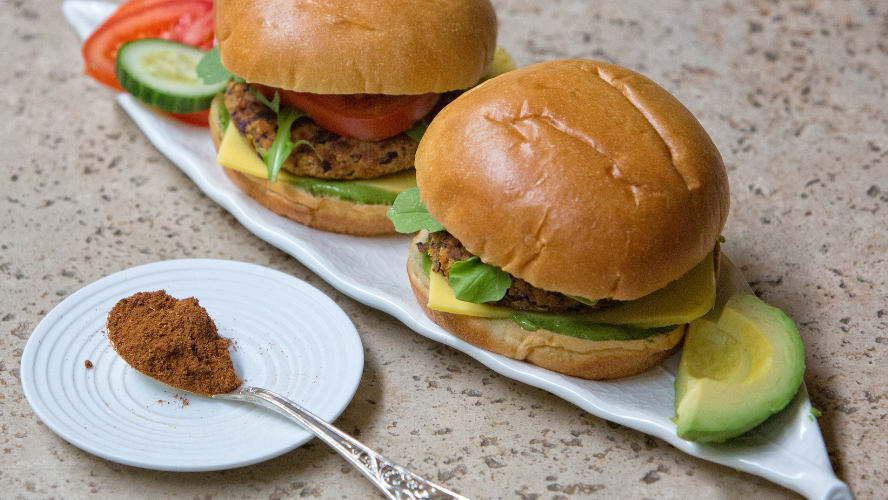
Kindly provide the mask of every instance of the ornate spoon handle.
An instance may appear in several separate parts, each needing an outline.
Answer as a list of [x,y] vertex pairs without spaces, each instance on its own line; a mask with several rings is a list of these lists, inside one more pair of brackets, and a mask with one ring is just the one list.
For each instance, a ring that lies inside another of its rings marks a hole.
[[231,392],[212,396],[218,399],[244,401],[263,406],[282,414],[298,422],[334,449],[370,480],[391,500],[444,499],[469,500],[464,497],[435,484],[394,463],[293,402],[271,391],[253,387],[241,387]]

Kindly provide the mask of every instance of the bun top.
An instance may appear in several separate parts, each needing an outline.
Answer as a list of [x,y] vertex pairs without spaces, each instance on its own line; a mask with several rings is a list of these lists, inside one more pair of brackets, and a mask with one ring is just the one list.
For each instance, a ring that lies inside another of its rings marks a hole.
[[542,289],[593,299],[631,300],[649,294],[685,274],[712,250],[729,214],[728,178],[717,148],[695,117],[674,97],[646,77],[617,65],[585,60],[544,62],[507,73],[466,92],[438,114],[424,135],[416,155],[417,182],[427,210],[473,253]]
[[251,82],[294,91],[327,94],[417,94],[464,89],[476,84],[490,67],[496,47],[497,24],[494,10],[489,0],[217,0],[215,4],[215,28],[223,65],[231,72]]

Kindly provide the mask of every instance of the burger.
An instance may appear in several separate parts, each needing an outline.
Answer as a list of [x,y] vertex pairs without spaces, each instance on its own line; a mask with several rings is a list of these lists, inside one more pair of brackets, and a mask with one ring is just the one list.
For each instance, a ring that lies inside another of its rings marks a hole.
[[400,195],[389,214],[400,232],[418,232],[410,249],[407,268],[414,294],[431,319],[461,339],[479,347],[561,373],[587,379],[609,379],[638,374],[653,367],[679,348],[689,322],[705,314],[714,306],[720,235],[729,212],[729,184],[720,154],[700,123],[678,100],[648,78],[618,65],[586,60],[544,62],[504,74],[467,91],[443,109],[425,133],[415,158],[417,187]]
[[208,71],[232,80],[212,104],[210,123],[219,161],[234,184],[270,210],[313,228],[346,234],[369,235],[395,232],[385,215],[398,193],[416,184],[413,169],[418,140],[431,118],[451,98],[476,84],[490,71],[496,48],[496,15],[489,0],[324,0],[217,0],[214,21],[218,45],[197,68],[206,82]]

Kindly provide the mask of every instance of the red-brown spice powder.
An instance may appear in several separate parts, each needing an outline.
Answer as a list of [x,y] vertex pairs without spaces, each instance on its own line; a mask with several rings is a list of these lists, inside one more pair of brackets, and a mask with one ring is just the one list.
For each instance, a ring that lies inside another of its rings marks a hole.
[[179,300],[167,295],[164,290],[153,292],[141,292],[118,302],[110,312],[107,321],[108,336],[118,354],[134,369],[159,381],[179,389],[207,396],[228,392],[238,387],[241,382],[236,375],[228,350],[231,341],[219,336],[215,324],[195,297]]

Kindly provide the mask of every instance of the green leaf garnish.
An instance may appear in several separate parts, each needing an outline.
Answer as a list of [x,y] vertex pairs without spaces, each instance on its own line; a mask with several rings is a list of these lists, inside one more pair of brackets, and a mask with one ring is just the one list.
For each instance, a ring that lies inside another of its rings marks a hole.
[[220,52],[218,46],[213,48],[203,56],[196,68],[198,76],[202,79],[204,84],[213,84],[231,79],[235,76],[222,65]]
[[[276,91],[273,100],[269,101],[260,91],[254,88],[250,87],[249,92],[261,102],[268,107],[273,110],[276,114],[280,114],[280,97],[279,92]],[[297,118],[304,116],[308,115],[300,110],[295,110],[299,112]]]
[[721,243],[725,243],[726,241],[725,237],[721,235],[719,235],[717,239],[718,242]]
[[413,233],[423,229],[433,232],[441,231],[445,229],[443,225],[432,217],[428,212],[425,205],[420,200],[419,188],[411,188],[399,194],[392,207],[387,213],[388,218],[394,223],[396,231],[403,233]]
[[[290,132],[293,124],[297,119],[306,115],[302,112],[296,109],[283,107],[278,113],[278,132],[272,145],[267,152],[261,154],[268,170],[268,179],[272,182],[276,182],[278,174],[285,161],[296,147],[304,144],[311,148],[320,159],[320,155],[312,144],[306,140],[292,141]],[[279,100],[277,93],[275,101]]]
[[586,305],[592,306],[596,305],[599,301],[598,299],[594,300],[588,299],[583,297],[571,295],[567,295],[568,297]]
[[459,300],[475,303],[482,303],[500,300],[504,297],[512,282],[511,275],[498,267],[483,263],[477,255],[467,260],[454,263],[450,270],[449,277],[449,282]]
[[323,162],[323,159],[315,147],[307,140],[292,141],[290,133],[294,122],[300,118],[308,116],[308,114],[296,108],[280,107],[280,93],[276,91],[273,100],[269,101],[262,93],[250,87],[249,92],[277,114],[278,122],[278,132],[269,150],[261,154],[268,171],[268,180],[276,183],[277,176],[285,161],[295,149],[301,145],[307,145]]
[[428,124],[423,118],[415,123],[412,127],[406,130],[405,133],[413,140],[418,143],[420,141],[428,127]]
[[230,114],[225,106],[221,104],[218,111],[219,129],[224,132],[227,128],[231,120]]
[[426,277],[430,277],[431,269],[433,265],[431,258],[427,252],[423,252],[421,256],[422,256],[422,267]]

